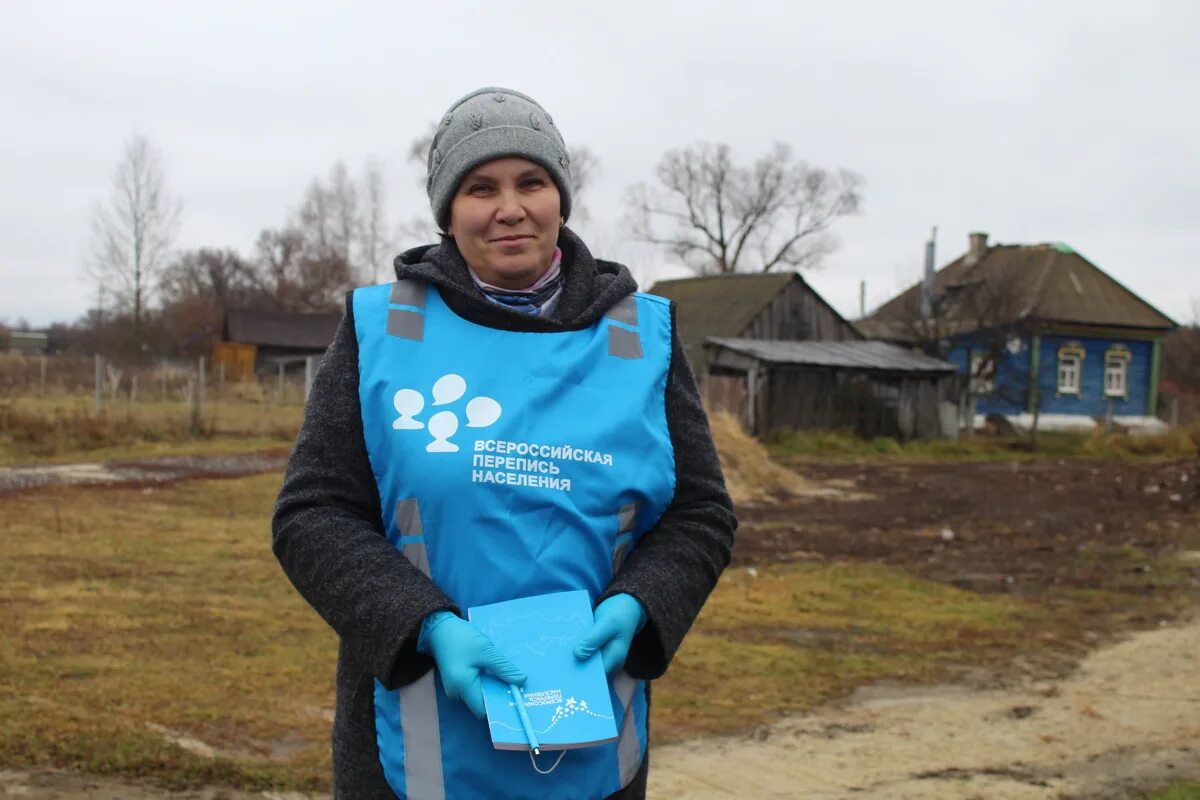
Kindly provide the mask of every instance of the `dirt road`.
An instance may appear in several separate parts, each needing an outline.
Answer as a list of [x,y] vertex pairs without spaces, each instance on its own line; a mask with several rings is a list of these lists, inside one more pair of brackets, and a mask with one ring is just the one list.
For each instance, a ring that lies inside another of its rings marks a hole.
[[34,489],[55,485],[98,485],[135,483],[156,484],[196,478],[225,478],[238,477],[282,469],[287,461],[286,453],[248,453],[235,455],[185,456],[172,456],[71,464],[0,467],[0,493]]
[[1034,682],[1006,690],[983,690],[952,686],[915,689],[869,688],[843,704],[777,725],[760,738],[694,742],[661,748],[653,754],[652,798],[773,798],[893,800],[1030,800],[1142,798],[1144,790],[1200,774],[1200,619],[1187,624],[1140,633],[1087,657],[1078,671],[1063,680]]

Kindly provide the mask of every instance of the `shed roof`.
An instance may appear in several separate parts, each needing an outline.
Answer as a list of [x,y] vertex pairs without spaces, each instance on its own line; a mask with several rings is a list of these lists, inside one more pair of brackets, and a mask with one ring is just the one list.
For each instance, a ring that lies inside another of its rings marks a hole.
[[224,337],[226,341],[266,346],[284,347],[317,352],[323,351],[330,345],[342,316],[342,312],[312,313],[236,309],[225,312]]
[[682,343],[688,348],[701,344],[708,337],[736,337],[794,280],[808,286],[797,273],[729,274],[659,281],[648,292],[676,301],[677,307],[677,322]]
[[881,341],[813,341],[763,340],[709,337],[705,342],[769,363],[843,368],[865,370],[918,373],[953,373],[956,367],[948,362]]
[[[999,285],[1011,293],[1009,306],[1015,319],[1001,321],[1012,322],[1018,319],[1102,326],[1165,330],[1172,330],[1177,325],[1171,319],[1067,245],[1058,242],[1029,245],[992,245],[977,263],[969,266],[965,254],[939,270],[934,277],[934,295],[942,298],[949,292],[974,285],[987,285],[993,293]],[[903,332],[919,317],[920,287],[918,283],[880,307],[866,319],[855,324],[865,334],[903,340]]]

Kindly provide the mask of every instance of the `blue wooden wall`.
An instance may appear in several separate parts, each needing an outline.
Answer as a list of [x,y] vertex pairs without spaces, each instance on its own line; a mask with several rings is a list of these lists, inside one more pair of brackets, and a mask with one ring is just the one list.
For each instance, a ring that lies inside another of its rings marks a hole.
[[[1041,413],[1081,415],[1091,417],[1103,417],[1107,414],[1108,400],[1104,393],[1105,354],[1113,345],[1123,345],[1131,354],[1127,376],[1127,390],[1125,398],[1113,398],[1113,412],[1117,415],[1151,416],[1154,410],[1148,408],[1153,349],[1150,341],[1119,338],[1068,336],[1044,333],[1040,339],[1037,378],[1041,396]],[[977,413],[1017,414],[1028,411],[1032,339],[1025,337],[1016,353],[1006,349],[997,368],[994,393],[977,397]],[[1079,395],[1058,393],[1058,350],[1069,343],[1084,348],[1080,391]],[[947,357],[963,375],[968,374],[971,348],[982,349],[967,336],[954,341]]]

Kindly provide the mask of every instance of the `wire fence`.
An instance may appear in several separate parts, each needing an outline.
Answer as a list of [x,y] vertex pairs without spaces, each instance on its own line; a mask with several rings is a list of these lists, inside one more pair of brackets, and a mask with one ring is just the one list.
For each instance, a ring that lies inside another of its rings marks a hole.
[[282,363],[273,368],[271,374],[257,374],[248,379],[228,380],[224,363],[215,365],[206,356],[187,361],[165,359],[149,364],[131,365],[97,355],[92,357],[61,355],[20,355],[0,354],[0,398],[91,398],[96,411],[106,406],[152,402],[163,403],[181,403],[203,409],[204,403],[224,398],[277,405],[301,405],[305,403],[319,356],[299,360],[289,368]]
[[104,448],[187,442],[215,436],[231,437],[265,446],[294,439],[319,357],[298,358],[268,366],[266,374],[251,372],[240,380],[229,380],[223,365],[214,366],[208,358],[129,364],[103,358],[55,355],[0,355],[0,462],[65,455]]

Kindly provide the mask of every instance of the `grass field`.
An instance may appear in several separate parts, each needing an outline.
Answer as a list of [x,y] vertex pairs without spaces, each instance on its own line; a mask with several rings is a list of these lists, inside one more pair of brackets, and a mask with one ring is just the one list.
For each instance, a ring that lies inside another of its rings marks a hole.
[[[57,489],[7,497],[0,509],[0,566],[6,577],[0,589],[0,631],[6,644],[0,657],[0,764],[52,765],[99,773],[146,776],[174,785],[210,782],[245,787],[321,788],[327,785],[335,638],[286,582],[269,549],[268,515],[280,476],[266,475],[239,480],[190,482],[159,489]],[[743,729],[768,722],[781,712],[807,708],[863,682],[884,677],[930,679],[948,664],[1010,652],[1042,619],[1039,611],[1010,598],[986,598],[870,565],[835,564],[830,566],[795,565],[727,573],[667,676],[655,686],[654,736],[659,741]]]
[[1160,791],[1147,796],[1146,800],[1200,800],[1200,782],[1194,781],[1181,781],[1170,786]]
[[924,461],[979,461],[1058,457],[1071,458],[1186,458],[1200,453],[1200,423],[1155,435],[1134,435],[1098,430],[1088,433],[1040,432],[1036,451],[1031,445],[1028,437],[1000,436],[979,434],[970,438],[900,441],[890,438],[863,439],[851,433],[834,431],[794,432],[773,436],[767,447],[776,457],[801,459],[812,458],[850,459],[866,457]]
[[209,397],[198,431],[195,427],[187,405],[179,402],[141,401],[132,404],[121,402],[105,405],[97,412],[90,397],[20,397],[0,400],[0,465],[110,459],[185,453],[194,454],[210,452],[232,453],[275,447],[291,447],[304,410],[298,403],[277,405],[265,402],[256,396],[239,397],[232,390],[225,398]]

